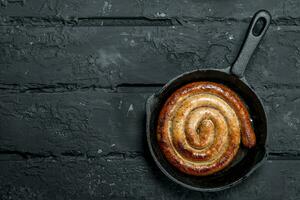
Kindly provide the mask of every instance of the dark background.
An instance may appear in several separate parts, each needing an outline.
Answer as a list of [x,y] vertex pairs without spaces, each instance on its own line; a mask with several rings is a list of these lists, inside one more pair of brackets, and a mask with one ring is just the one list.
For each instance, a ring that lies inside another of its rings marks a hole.
[[[230,0],[226,1],[214,0],[43,0],[0,0],[0,199],[159,199],[207,199],[233,200],[278,199],[295,200],[300,198],[300,26],[300,1],[296,0]],[[231,189],[215,193],[205,193],[190,191],[173,183],[160,173],[149,155],[145,141],[145,101],[150,94],[156,91],[171,78],[186,71],[199,68],[223,68],[233,63],[241,45],[252,15],[261,8],[268,9],[274,18],[264,40],[249,64],[245,74],[248,81],[262,99],[269,118],[268,146],[270,150],[268,161],[245,182]]]

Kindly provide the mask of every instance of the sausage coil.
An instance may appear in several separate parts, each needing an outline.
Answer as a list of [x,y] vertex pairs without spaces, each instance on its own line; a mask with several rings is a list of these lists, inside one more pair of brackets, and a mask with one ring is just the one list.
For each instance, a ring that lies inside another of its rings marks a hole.
[[240,140],[246,148],[250,148],[254,146],[256,142],[255,134],[252,127],[249,113],[244,103],[236,93],[224,85],[212,82],[193,82],[182,87],[175,91],[167,100],[163,106],[158,117],[157,132],[157,137],[159,145],[167,160],[179,170],[187,174],[198,176],[203,176],[215,173],[223,169],[230,164],[235,157],[240,147]]

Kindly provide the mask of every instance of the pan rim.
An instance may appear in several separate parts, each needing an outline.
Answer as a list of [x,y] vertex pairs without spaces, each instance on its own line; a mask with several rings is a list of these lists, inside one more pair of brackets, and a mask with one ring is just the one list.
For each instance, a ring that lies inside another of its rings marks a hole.
[[[246,173],[246,174],[234,181],[224,185],[215,187],[196,187],[179,180],[169,173],[161,163],[158,159],[156,154],[154,151],[151,140],[151,132],[150,128],[151,124],[151,119],[153,116],[151,107],[154,106],[150,104],[157,104],[157,98],[161,95],[177,80],[185,76],[189,75],[193,73],[205,73],[211,71],[215,73],[223,73],[228,76],[235,76],[230,73],[230,67],[223,69],[197,69],[192,71],[186,72],[175,77],[169,81],[157,92],[153,94],[147,99],[146,104],[146,130],[148,147],[150,151],[151,155],[159,169],[172,181],[184,187],[195,191],[208,192],[215,192],[227,189],[239,184],[246,179],[267,160],[268,152],[268,148],[267,144],[268,140],[267,127],[268,121],[264,106],[261,99],[249,85],[245,78],[234,77],[243,83],[244,83],[247,88],[254,94],[262,108],[263,113],[264,113],[266,132],[265,144],[263,145],[264,149],[264,153],[262,158],[255,163],[255,165],[250,168]],[[193,80],[189,81],[193,83]]]

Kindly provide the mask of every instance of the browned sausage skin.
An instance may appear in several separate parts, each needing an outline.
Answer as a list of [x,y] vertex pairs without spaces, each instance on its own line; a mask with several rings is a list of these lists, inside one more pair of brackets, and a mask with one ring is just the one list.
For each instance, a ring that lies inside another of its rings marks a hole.
[[256,138],[251,123],[249,114],[245,105],[238,95],[227,87],[221,84],[210,82],[193,82],[180,88],[171,95],[165,103],[160,112],[158,120],[157,131],[157,137],[160,147],[168,161],[178,169],[183,172],[192,175],[201,176],[210,175],[223,169],[231,163],[238,151],[241,139],[244,146],[250,148],[254,146],[256,142]]

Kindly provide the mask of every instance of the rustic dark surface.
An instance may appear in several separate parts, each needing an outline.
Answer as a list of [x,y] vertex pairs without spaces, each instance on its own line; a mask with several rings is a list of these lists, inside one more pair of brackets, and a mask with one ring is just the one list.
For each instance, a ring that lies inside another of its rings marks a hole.
[[[183,199],[255,199],[288,199],[295,200],[300,198],[300,112],[300,0],[260,0],[256,1],[236,0],[223,1],[207,0],[156,0],[105,0],[46,0],[42,1],[30,0],[0,0],[0,199]],[[245,182],[231,189],[215,193],[205,193],[190,191],[170,182],[155,166],[145,144],[145,101],[150,94],[156,91],[171,78],[186,71],[199,68],[223,68],[232,64],[241,44],[251,17],[259,9],[268,9],[274,17],[268,32],[250,63],[245,74],[249,83],[262,98],[269,118],[269,132],[268,145],[270,150],[268,161]]]

